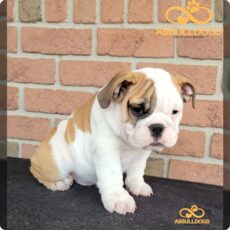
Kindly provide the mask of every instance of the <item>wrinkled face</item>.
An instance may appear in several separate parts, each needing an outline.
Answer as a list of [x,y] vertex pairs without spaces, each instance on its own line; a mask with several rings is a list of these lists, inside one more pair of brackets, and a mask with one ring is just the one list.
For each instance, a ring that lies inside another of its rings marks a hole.
[[183,103],[190,100],[192,97],[194,103],[195,90],[190,81],[183,77],[173,77],[167,72],[161,69],[151,68],[144,68],[133,72],[125,73],[118,73],[111,81],[98,95],[98,100],[102,108],[106,109],[106,114],[108,122],[116,134],[120,136],[131,145],[137,147],[149,150],[161,151],[166,147],[172,147],[176,142],[178,137],[179,125],[182,117]]

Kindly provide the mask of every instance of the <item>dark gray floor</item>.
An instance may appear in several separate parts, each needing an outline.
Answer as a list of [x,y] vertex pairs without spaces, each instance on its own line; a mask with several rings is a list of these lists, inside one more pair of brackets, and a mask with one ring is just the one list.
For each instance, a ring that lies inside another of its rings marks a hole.
[[[139,230],[152,229],[154,230],[161,229],[169,230],[174,229],[223,229],[222,224],[222,188],[220,187],[157,178],[151,177],[146,177],[146,181],[151,185],[155,193],[151,198],[135,197],[138,210],[133,214],[129,214],[125,216],[107,213],[103,208],[98,191],[94,186],[90,187],[84,187],[76,184],[69,190],[65,192],[53,192],[48,190],[36,181],[29,172],[29,161],[17,159],[8,159],[8,229],[11,230],[67,230],[84,229],[132,230],[141,229]],[[189,207],[194,203],[206,210],[206,218],[210,219],[211,225],[174,225],[174,219],[179,218],[178,211],[182,208]]]
[[0,160],[0,226],[5,229],[6,227],[6,211],[7,207],[6,190],[6,168],[7,164],[6,160]]

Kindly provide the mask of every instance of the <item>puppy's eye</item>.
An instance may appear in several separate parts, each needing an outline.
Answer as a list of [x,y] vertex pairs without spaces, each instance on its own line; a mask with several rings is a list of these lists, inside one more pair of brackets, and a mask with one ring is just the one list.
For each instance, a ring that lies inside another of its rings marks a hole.
[[131,111],[135,113],[136,114],[140,114],[140,115],[144,113],[142,112],[144,112],[142,107],[140,106],[134,106],[130,107]]
[[178,113],[180,111],[176,110],[173,110],[172,113],[173,115]]
[[129,108],[133,115],[137,117],[142,117],[146,116],[149,112],[151,110],[147,109],[146,108],[144,103],[141,104],[129,104]]

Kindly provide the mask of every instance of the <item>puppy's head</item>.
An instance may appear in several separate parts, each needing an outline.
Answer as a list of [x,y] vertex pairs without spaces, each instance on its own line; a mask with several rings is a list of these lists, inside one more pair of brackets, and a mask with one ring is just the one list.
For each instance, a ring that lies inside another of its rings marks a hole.
[[131,72],[121,72],[114,76],[110,82],[98,93],[97,97],[101,108],[105,110],[106,118],[108,123],[117,135],[133,146],[151,150],[161,151],[165,147],[172,147],[176,142],[178,137],[179,125],[182,117],[183,107],[183,102],[189,102],[192,98],[192,104],[194,108],[195,96],[195,90],[193,85],[187,78],[179,76],[172,76],[167,72],[161,69],[151,68],[144,68]]

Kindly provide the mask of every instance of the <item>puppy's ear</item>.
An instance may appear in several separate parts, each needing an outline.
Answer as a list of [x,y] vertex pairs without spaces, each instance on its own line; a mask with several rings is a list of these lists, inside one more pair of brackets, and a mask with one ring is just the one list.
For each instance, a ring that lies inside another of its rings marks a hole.
[[195,108],[195,99],[196,93],[195,88],[193,84],[188,78],[181,76],[174,76],[173,79],[174,83],[176,84],[180,91],[184,102],[188,102],[188,101],[192,100],[192,107]]
[[137,78],[134,73],[130,72],[118,72],[105,87],[99,92],[97,96],[99,103],[102,108],[108,108],[112,100],[115,101],[119,102],[123,99],[125,94],[128,89],[129,86],[137,83]]

